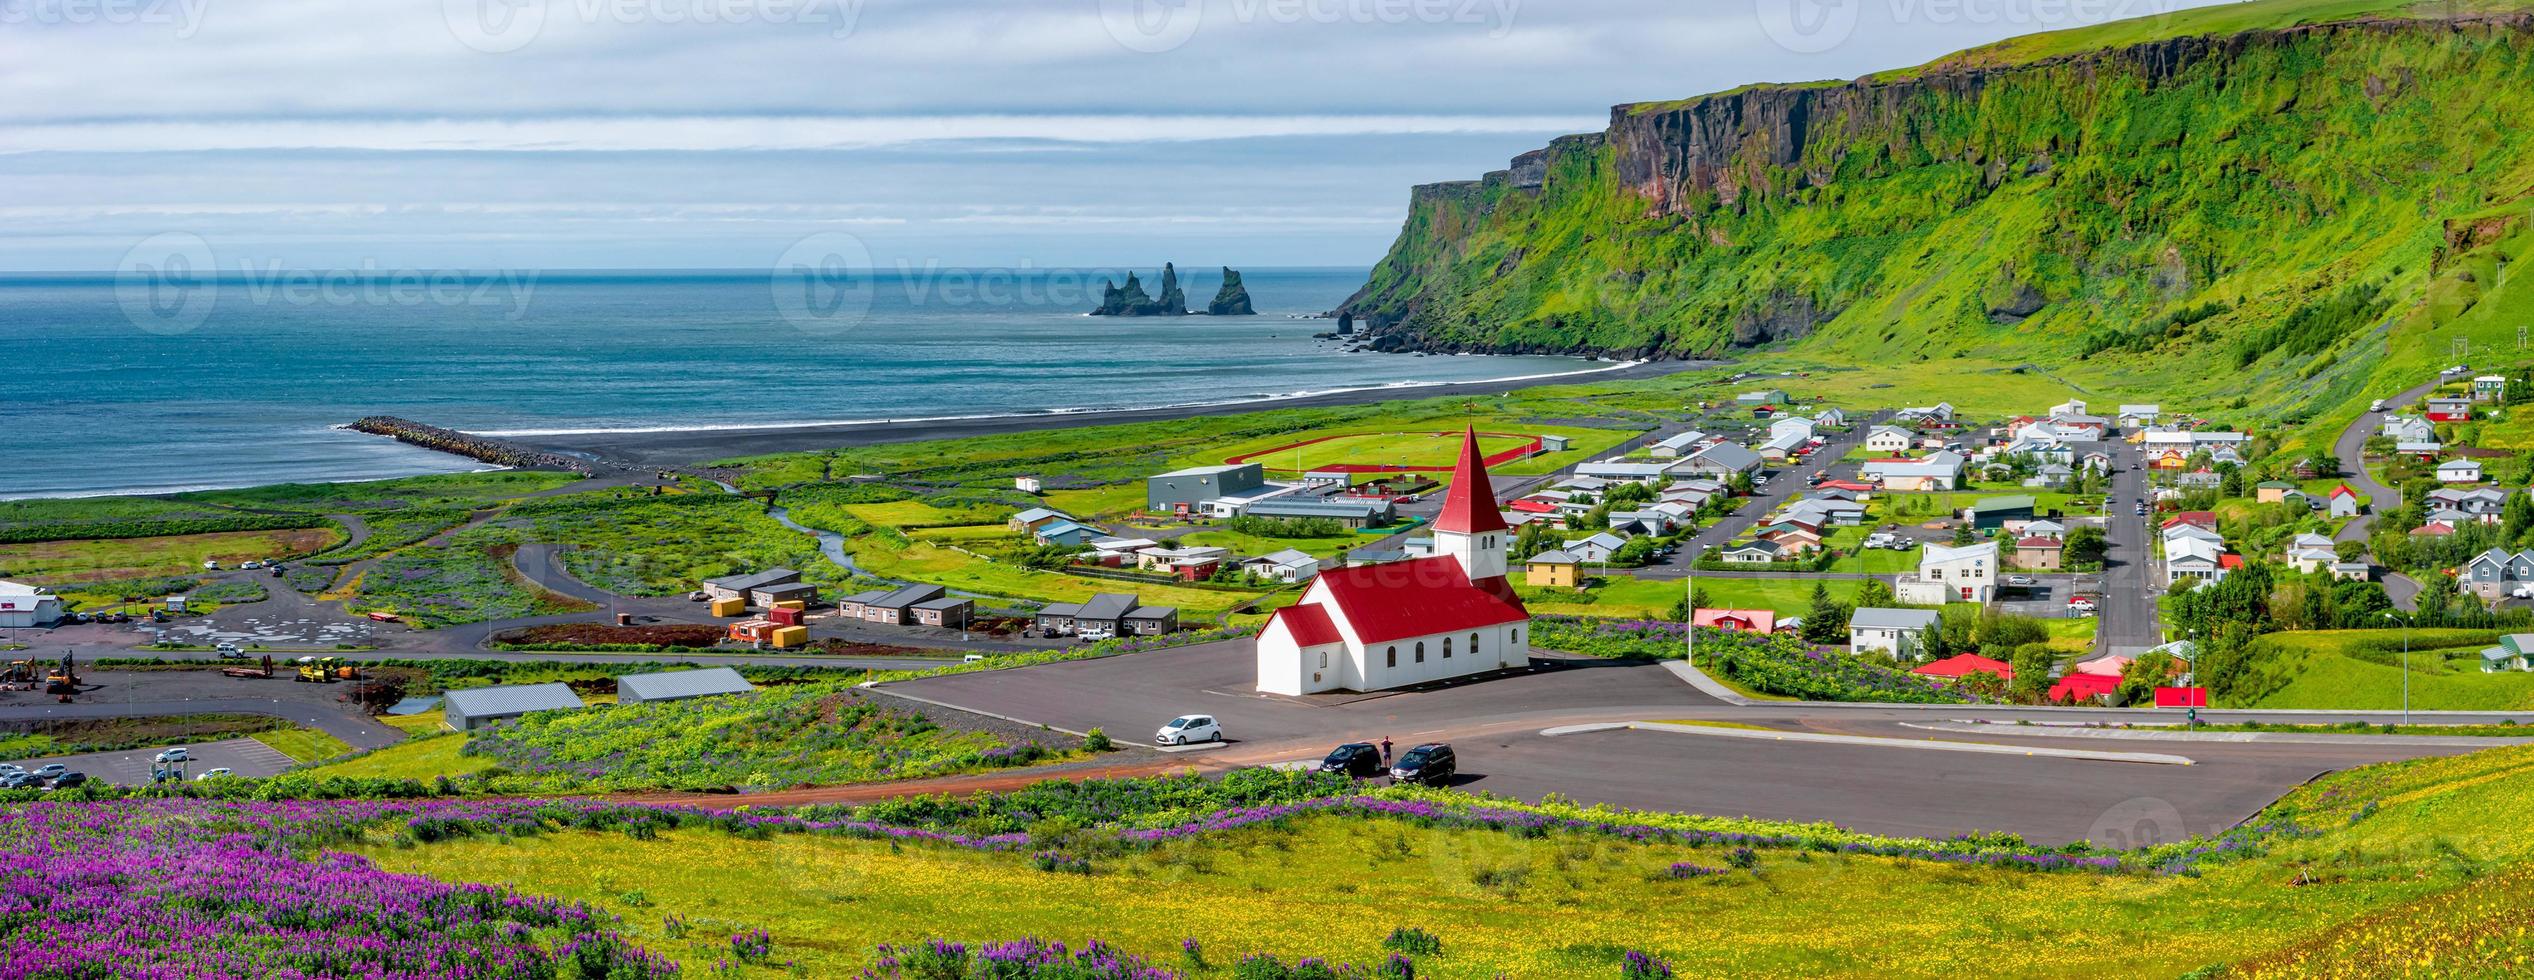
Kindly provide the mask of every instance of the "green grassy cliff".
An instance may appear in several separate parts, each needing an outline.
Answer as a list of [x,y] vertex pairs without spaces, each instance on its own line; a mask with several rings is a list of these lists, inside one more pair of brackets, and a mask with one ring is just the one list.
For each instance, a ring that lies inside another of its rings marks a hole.
[[2516,346],[2506,267],[2525,234],[2534,87],[2534,3],[2276,2],[2272,0],[2017,39],[1855,82],[1756,86],[1684,101],[1616,106],[1605,132],[1563,138],[1480,180],[1417,187],[1401,237],[1346,308],[1392,347],[1691,356],[1780,347],[1821,362],[1892,365],[1958,357],[2033,363],[2114,389],[2255,401],[2289,423],[2380,392],[2392,377],[2457,358],[2453,338],[2471,336],[2482,358]]

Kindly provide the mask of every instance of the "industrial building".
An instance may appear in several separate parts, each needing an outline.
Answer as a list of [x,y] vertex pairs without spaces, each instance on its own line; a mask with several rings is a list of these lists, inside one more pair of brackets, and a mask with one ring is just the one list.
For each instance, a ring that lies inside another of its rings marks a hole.
[[498,721],[521,716],[534,711],[582,709],[587,705],[566,685],[561,682],[448,691],[444,696],[444,716],[449,727],[459,731],[470,731]]
[[733,668],[724,667],[628,675],[617,677],[618,703],[623,704],[676,700],[701,697],[752,693],[756,689]]

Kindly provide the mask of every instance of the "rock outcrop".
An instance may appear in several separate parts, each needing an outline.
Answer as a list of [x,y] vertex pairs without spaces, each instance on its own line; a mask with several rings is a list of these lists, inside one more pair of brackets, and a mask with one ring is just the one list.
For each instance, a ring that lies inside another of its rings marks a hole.
[[[1173,263],[1165,263],[1160,279],[1158,297],[1149,294],[1137,275],[1130,272],[1123,287],[1112,282],[1104,282],[1102,304],[1090,313],[1095,316],[1170,317],[1192,315]],[[1238,272],[1225,266],[1223,285],[1204,312],[1209,315],[1253,315],[1255,311]]]
[[1255,315],[1255,310],[1238,271],[1225,266],[1222,270],[1222,284],[1207,310],[1208,315],[1221,316],[1240,316]]

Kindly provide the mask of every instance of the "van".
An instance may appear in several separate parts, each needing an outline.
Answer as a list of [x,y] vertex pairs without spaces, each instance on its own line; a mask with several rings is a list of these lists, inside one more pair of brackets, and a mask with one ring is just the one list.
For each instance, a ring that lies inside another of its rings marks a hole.
[[2371,404],[2369,411],[2373,413],[2380,413],[2385,410],[2386,404],[2383,399],[2376,399]]
[[962,659],[963,663],[977,663],[985,661],[987,658],[984,654],[976,653],[965,654]]

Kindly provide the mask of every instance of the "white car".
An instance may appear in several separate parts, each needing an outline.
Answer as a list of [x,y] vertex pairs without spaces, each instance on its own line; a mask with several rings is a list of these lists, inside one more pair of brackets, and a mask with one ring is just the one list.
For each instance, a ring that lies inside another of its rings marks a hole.
[[2017,587],[2028,587],[2035,584],[2035,580],[2031,576],[2013,575],[2005,578],[2005,584]]
[[1080,641],[1103,641],[1113,638],[1113,630],[1103,627],[1084,627],[1075,634]]
[[1188,715],[1175,718],[1160,728],[1155,735],[1155,743],[1165,745],[1183,745],[1193,742],[1218,742],[1224,740],[1224,731],[1213,717],[1205,715]]
[[221,565],[215,560],[205,560],[202,566],[204,570],[219,570]]
[[255,570],[263,567],[262,562],[255,560],[248,560],[239,565],[240,569],[245,570]]
[[234,775],[233,769],[221,767],[208,770],[196,776],[194,781],[203,781],[218,778],[224,778]]
[[188,748],[183,747],[176,747],[163,750],[156,754],[153,761],[159,763],[184,762],[189,760]]

